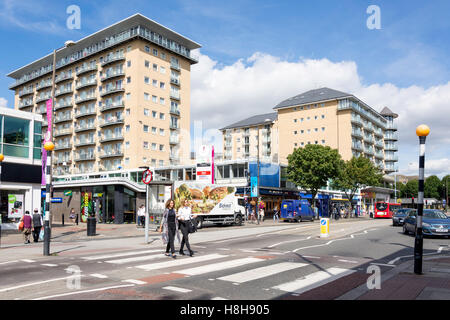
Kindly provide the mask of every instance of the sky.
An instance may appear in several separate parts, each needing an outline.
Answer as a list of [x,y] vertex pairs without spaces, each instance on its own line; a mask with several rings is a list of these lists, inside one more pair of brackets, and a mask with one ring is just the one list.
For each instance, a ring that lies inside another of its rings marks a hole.
[[[202,0],[156,1],[98,1],[0,0],[0,29],[4,49],[0,51],[0,106],[13,107],[13,92],[7,88],[14,82],[6,74],[61,47],[66,40],[77,40],[138,12],[203,45],[198,51],[199,63],[191,67],[191,121],[200,121],[205,142],[211,142],[221,151],[222,145],[217,129],[256,114],[273,112],[273,107],[282,100],[315,88],[327,87],[353,94],[379,112],[385,105],[399,115],[399,174],[418,175],[418,140],[414,129],[420,124],[425,123],[432,129],[427,139],[426,160],[426,175],[436,174],[440,177],[450,173],[450,45],[449,37],[450,31],[450,0],[421,1],[409,0],[383,1],[345,0],[287,1],[250,0],[206,1]],[[81,11],[81,29],[67,29],[66,22],[70,15],[66,11],[70,5],[78,5]],[[379,7],[380,29],[368,28],[368,21],[373,22],[373,11],[367,11],[371,4]]]

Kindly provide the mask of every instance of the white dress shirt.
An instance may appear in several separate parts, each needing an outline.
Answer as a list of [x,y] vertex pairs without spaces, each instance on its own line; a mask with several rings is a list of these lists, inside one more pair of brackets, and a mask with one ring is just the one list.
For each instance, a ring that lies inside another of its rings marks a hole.
[[178,211],[178,218],[181,220],[191,220],[192,218],[192,214],[191,207],[181,207]]
[[144,216],[146,215],[145,208],[144,206],[143,208],[139,208],[138,211],[138,216]]

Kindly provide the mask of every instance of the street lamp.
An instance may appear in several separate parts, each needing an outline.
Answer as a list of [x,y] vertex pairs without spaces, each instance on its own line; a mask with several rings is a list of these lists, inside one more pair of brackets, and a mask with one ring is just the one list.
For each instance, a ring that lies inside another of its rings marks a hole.
[[416,129],[416,133],[419,138],[419,143],[420,147],[419,154],[419,170],[418,193],[418,200],[417,204],[418,208],[417,215],[416,230],[414,252],[414,273],[418,274],[422,274],[423,243],[423,234],[422,225],[423,209],[424,187],[424,178],[425,156],[425,144],[426,138],[430,131],[429,127],[425,125],[419,125]]
[[51,186],[51,158],[52,152],[56,146],[50,141],[46,141],[43,148],[47,151],[46,168],[46,190],[45,207],[44,230],[44,244],[43,253],[46,257],[50,255],[50,237],[51,239],[50,232],[50,204],[51,190],[50,192]]
[[[145,210],[146,214],[145,217],[145,243],[148,244],[149,234],[149,192],[149,188],[150,188],[149,184],[146,184],[146,193]],[[140,166],[139,169],[144,169],[145,171],[149,170],[149,167],[147,166]],[[138,217],[135,218],[138,219]]]

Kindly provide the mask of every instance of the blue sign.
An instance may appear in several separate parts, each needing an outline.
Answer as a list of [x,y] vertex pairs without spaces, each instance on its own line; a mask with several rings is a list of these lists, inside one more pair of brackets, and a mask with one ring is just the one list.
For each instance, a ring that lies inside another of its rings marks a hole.
[[63,199],[61,198],[52,198],[51,201],[51,203],[62,203],[63,201]]
[[258,178],[256,177],[251,177],[251,197],[258,197]]
[[322,224],[320,225],[326,225],[326,220],[325,219],[321,219],[320,223]]
[[41,190],[41,198],[45,198],[46,196],[46,191],[45,190]]

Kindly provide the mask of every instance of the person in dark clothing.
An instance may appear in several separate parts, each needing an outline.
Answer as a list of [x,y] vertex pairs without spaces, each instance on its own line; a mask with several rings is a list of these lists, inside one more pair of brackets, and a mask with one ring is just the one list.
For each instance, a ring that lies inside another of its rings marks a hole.
[[33,227],[32,231],[33,237],[34,242],[38,242],[39,236],[43,223],[42,215],[40,213],[39,215],[38,209],[34,209],[34,212],[32,216],[32,223]]
[[183,250],[185,243],[190,255],[192,257],[194,253],[191,249],[190,247],[189,240],[189,228],[190,230],[189,224],[191,223],[191,219],[196,218],[192,214],[191,208],[187,199],[185,199],[184,202],[184,206],[180,208],[179,208],[177,216],[180,226],[181,231],[183,236],[180,248],[179,254],[181,255],[185,255]]
[[176,258],[175,252],[175,248],[174,243],[175,236],[176,234],[179,242],[180,242],[178,230],[178,222],[176,218],[175,203],[173,199],[169,199],[166,204],[166,208],[163,214],[163,218],[162,218],[159,231],[160,233],[164,232],[162,235],[164,243],[167,243],[165,255],[170,256],[169,251],[170,249],[172,258]]

